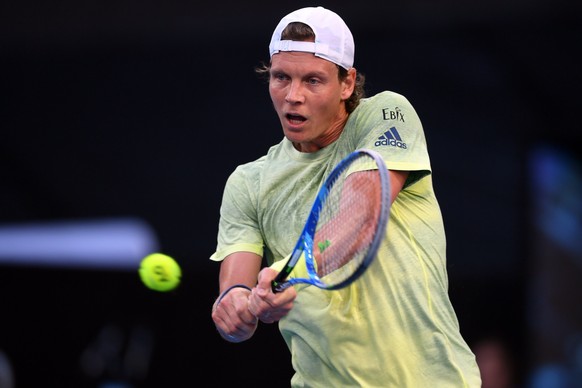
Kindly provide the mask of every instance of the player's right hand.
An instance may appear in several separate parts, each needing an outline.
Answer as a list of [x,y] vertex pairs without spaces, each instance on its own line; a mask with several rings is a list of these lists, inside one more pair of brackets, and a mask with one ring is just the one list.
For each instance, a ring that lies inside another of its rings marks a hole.
[[271,285],[278,272],[270,267],[262,269],[258,276],[258,283],[252,290],[249,300],[248,308],[254,316],[264,323],[272,323],[278,321],[289,313],[293,307],[294,301],[297,295],[296,291],[294,287],[289,287],[281,292],[273,293]]

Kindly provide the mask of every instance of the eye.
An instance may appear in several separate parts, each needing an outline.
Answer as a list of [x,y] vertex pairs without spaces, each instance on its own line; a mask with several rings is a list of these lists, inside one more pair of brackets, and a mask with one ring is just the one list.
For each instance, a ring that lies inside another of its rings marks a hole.
[[320,83],[319,79],[315,78],[309,78],[307,81],[308,84],[311,85],[316,85]]
[[276,80],[280,81],[284,81],[290,78],[283,73],[273,73],[271,77]]

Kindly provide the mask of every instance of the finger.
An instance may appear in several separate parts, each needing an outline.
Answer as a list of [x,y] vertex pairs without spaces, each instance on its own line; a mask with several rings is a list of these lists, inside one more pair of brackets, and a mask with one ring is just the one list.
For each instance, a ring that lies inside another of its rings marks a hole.
[[276,321],[272,318],[272,317],[270,312],[268,312],[264,314],[260,318],[262,322],[267,323],[272,323]]
[[257,313],[255,311],[251,298],[249,298],[248,301],[248,309],[250,314],[256,319],[257,319]]

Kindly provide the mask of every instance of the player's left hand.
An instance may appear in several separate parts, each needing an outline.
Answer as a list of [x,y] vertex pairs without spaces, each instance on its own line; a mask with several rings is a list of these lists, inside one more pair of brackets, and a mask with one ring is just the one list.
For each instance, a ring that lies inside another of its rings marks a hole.
[[213,307],[212,314],[212,318],[220,335],[226,340],[230,342],[242,342],[252,337],[258,325],[258,319],[248,310],[250,291],[241,287],[237,287],[228,292],[220,301],[216,301]]

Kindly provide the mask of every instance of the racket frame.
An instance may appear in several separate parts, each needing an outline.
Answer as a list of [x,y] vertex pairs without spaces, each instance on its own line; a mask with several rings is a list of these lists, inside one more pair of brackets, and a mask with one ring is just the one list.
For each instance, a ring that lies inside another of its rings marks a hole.
[[[347,286],[360,277],[373,261],[384,235],[388,222],[390,210],[390,184],[388,171],[380,154],[375,151],[367,149],[359,149],[350,153],[339,162],[324,182],[317,195],[300,236],[286,265],[272,282],[272,292],[280,292],[293,285],[301,283],[310,284],[326,290],[336,290]],[[317,274],[313,252],[313,239],[315,235],[317,223],[323,206],[332,186],[343,171],[350,167],[352,162],[363,154],[368,154],[374,161],[380,174],[381,196],[381,212],[374,236],[366,255],[354,273],[339,283],[332,285],[325,284]],[[303,253],[309,278],[295,278],[287,279],[301,258]]]

